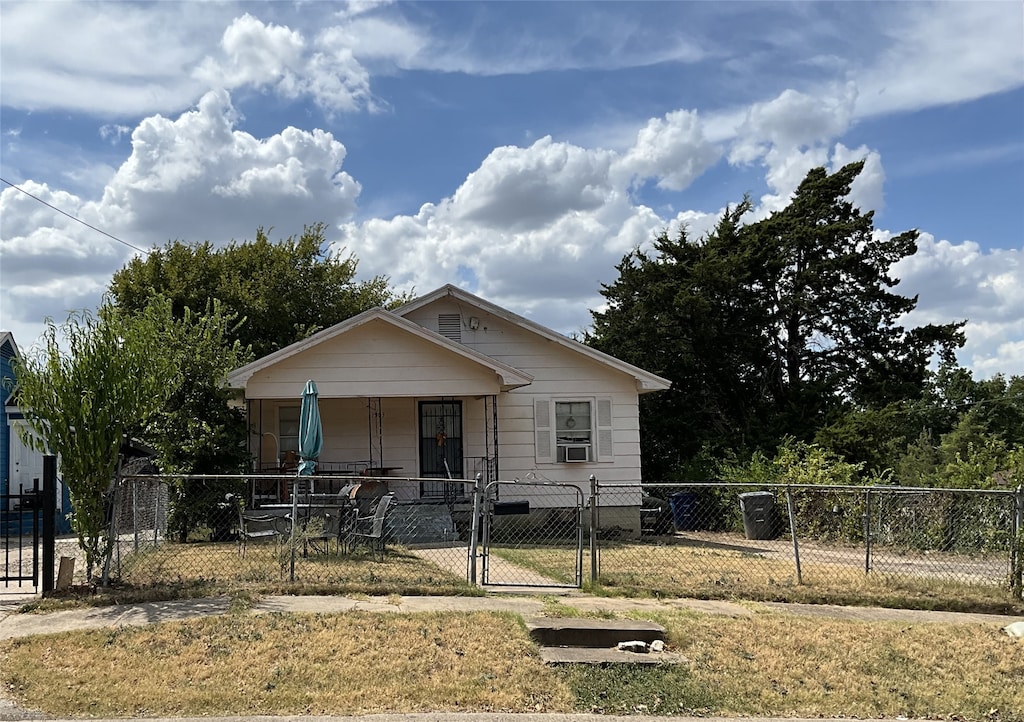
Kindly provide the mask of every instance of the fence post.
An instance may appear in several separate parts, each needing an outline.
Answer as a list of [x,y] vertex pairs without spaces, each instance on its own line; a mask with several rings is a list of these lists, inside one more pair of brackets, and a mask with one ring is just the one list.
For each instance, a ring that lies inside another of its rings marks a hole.
[[47,455],[43,457],[42,524],[42,592],[44,596],[55,589],[55,542],[56,530],[55,526],[56,498],[56,456]]
[[476,473],[473,489],[473,506],[471,526],[471,534],[467,560],[468,580],[472,585],[477,585],[477,570],[478,548],[480,536],[480,516],[482,505],[481,495],[483,491],[482,474]]
[[591,474],[589,478],[590,484],[590,532],[589,536],[590,556],[590,576],[591,586],[597,583],[599,569],[598,560],[599,551],[597,541],[597,531],[599,523],[599,493],[596,475]]
[[790,529],[793,547],[796,572],[797,584],[802,586],[802,574],[799,550],[798,536],[796,532],[794,508],[790,488],[787,484],[786,495],[788,512]]
[[864,521],[865,544],[866,548],[865,553],[865,574],[870,573],[871,553],[871,490],[869,487],[866,491]]
[[1015,505],[1015,513],[1011,546],[1011,586],[1013,595],[1019,599],[1024,598],[1024,485],[1018,485],[1014,493]]

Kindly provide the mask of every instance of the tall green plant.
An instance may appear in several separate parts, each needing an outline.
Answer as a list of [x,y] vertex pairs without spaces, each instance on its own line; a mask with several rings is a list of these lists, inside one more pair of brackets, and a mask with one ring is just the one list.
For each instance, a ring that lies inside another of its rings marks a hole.
[[[157,451],[157,462],[163,473],[178,475],[222,475],[241,474],[248,467],[250,455],[246,447],[246,420],[244,410],[232,401],[233,391],[226,384],[227,373],[251,360],[251,355],[237,340],[231,341],[235,320],[232,314],[225,313],[220,302],[212,301],[201,315],[186,307],[181,318],[169,318],[161,332],[162,346],[171,357],[178,371],[178,381],[155,418],[148,440]],[[245,485],[238,481],[226,480],[188,483],[179,478],[173,485],[168,530],[183,542],[198,525],[214,526],[223,512],[221,506],[227,493],[242,493]]]
[[23,441],[37,450],[58,455],[73,509],[71,523],[84,553],[87,579],[113,546],[107,530],[105,502],[115,474],[120,446],[127,435],[141,435],[173,386],[174,369],[167,355],[161,352],[158,329],[169,310],[165,303],[152,303],[138,316],[124,317],[101,311],[97,318],[84,311],[72,314],[60,327],[48,318],[41,348],[34,354],[26,354],[16,361],[17,397],[29,428],[23,434]]

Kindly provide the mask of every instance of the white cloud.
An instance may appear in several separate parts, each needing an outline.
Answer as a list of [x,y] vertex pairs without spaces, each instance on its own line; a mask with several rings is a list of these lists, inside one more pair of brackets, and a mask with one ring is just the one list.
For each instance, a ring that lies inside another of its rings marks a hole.
[[206,94],[195,109],[172,121],[157,115],[146,119],[132,133],[132,153],[106,187],[100,207],[108,225],[129,226],[133,231],[159,245],[170,238],[222,241],[251,234],[257,225],[297,228],[315,219],[331,222],[351,216],[360,187],[348,174],[340,170],[347,150],[328,132],[317,130],[310,132],[289,128],[263,141],[234,128],[238,116],[225,90]]
[[788,151],[823,145],[848,130],[856,97],[856,88],[850,83],[837,92],[814,96],[788,89],[772,100],[751,105],[737,131],[737,138],[729,153],[729,161],[734,164],[751,163],[766,155],[772,147]]
[[251,15],[246,14],[234,20],[224,32],[220,44],[223,58],[219,59],[206,58],[195,71],[196,76],[212,87],[234,88],[246,85],[260,86],[281,82],[301,67],[305,42],[300,33],[285,27],[264,23]]
[[83,111],[106,117],[128,116],[155,110],[171,110],[188,105],[203,89],[191,76],[190,71],[204,43],[213,41],[218,31],[213,23],[224,21],[228,6],[205,6],[200,13],[186,3],[62,3],[0,2],[2,34],[3,105],[28,110],[61,109]]
[[834,172],[851,163],[863,160],[865,165],[857,178],[853,181],[848,198],[858,208],[865,212],[872,211],[880,212],[884,207],[883,189],[885,178],[885,173],[879,153],[862,146],[855,149],[850,149],[838,142],[833,149],[829,170]]
[[[336,224],[352,216],[360,185],[341,169],[346,150],[330,133],[289,128],[262,140],[234,129],[237,116],[225,90],[206,94],[196,108],[173,120],[158,116],[147,118],[132,132],[132,152],[109,181],[101,198],[93,202],[30,180],[20,185],[28,192],[60,209],[143,250],[170,240],[226,242],[235,239],[252,238],[258,226],[273,227],[285,236],[301,231],[304,224],[320,220]],[[131,249],[56,212],[11,187],[0,193],[0,254],[3,258],[0,301],[5,329],[23,333],[29,319],[40,320],[46,314],[62,321],[68,309],[96,307],[111,276],[131,257]]]
[[608,175],[612,157],[611,152],[588,150],[565,143],[555,143],[548,135],[527,148],[507,146],[494,149],[455,192],[451,204],[454,217],[486,226],[513,230],[532,229],[558,220],[566,214],[593,210],[605,204],[611,192]]
[[638,132],[633,146],[615,164],[615,172],[620,183],[628,183],[634,178],[640,181],[652,177],[657,178],[658,187],[676,191],[684,189],[720,159],[721,150],[706,140],[703,131],[703,123],[695,112],[680,110],[666,114],[663,118],[652,118]]
[[307,52],[306,43],[301,33],[286,27],[266,23],[246,13],[233,21],[222,36],[220,57],[206,57],[195,71],[195,76],[210,87],[232,89],[241,87],[272,88],[285,98],[312,97],[317,104],[329,111],[354,111],[364,107],[375,108],[370,86],[369,73],[356,59],[351,49],[329,32],[321,35],[311,52]]
[[1024,85],[1024,42],[1021,37],[1024,24],[1024,4],[1017,2],[990,2],[891,3],[887,5],[888,20],[882,27],[889,41],[886,49],[875,58],[873,63],[854,73],[853,78],[860,90],[856,110],[858,117],[901,111],[908,111],[971,100]]
[[1024,345],[1019,340],[1024,334],[1024,318],[1020,315],[1024,304],[1024,252],[1020,249],[995,249],[985,252],[974,242],[953,243],[943,240],[937,242],[931,234],[921,233],[916,254],[895,264],[892,273],[903,280],[896,290],[905,295],[919,294],[919,307],[906,318],[908,325],[939,324],[966,320],[967,343],[959,354],[960,362],[976,370],[982,377],[998,371],[1010,374],[1024,374]]

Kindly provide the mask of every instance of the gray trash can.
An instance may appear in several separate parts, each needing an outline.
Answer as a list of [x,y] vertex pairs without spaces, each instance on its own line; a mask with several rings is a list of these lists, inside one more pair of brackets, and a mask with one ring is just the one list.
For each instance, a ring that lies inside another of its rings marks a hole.
[[770,492],[751,492],[739,495],[740,504],[746,538],[750,540],[767,540],[777,538],[779,531],[779,525],[776,511],[774,495]]

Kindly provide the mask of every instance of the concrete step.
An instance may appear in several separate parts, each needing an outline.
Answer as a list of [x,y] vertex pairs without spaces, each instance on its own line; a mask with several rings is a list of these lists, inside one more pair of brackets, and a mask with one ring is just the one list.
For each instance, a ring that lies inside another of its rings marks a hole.
[[[615,619],[572,618],[533,618],[525,621],[531,638],[540,646],[540,654],[543,661],[548,664],[641,664],[645,665],[678,664],[687,660],[672,651],[649,651],[650,644],[658,640],[664,641],[665,629],[656,623],[646,621]],[[640,651],[628,651],[617,648],[620,642],[640,642]]]
[[541,646],[559,647],[614,648],[619,642],[640,641],[648,643],[665,638],[665,628],[653,622],[638,620],[582,618],[533,618],[526,621],[528,631],[532,639]]

